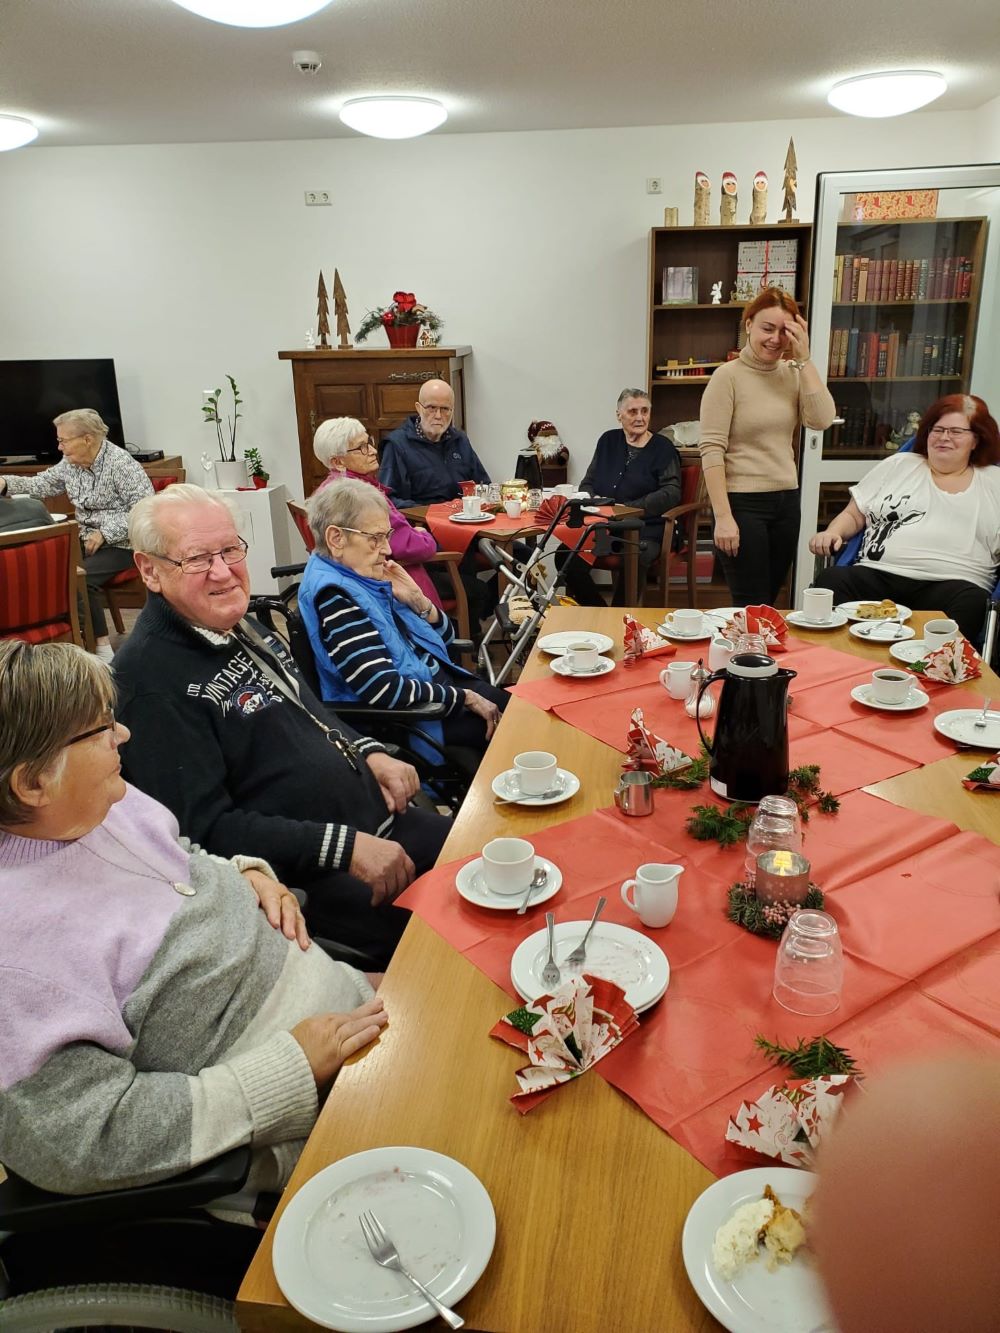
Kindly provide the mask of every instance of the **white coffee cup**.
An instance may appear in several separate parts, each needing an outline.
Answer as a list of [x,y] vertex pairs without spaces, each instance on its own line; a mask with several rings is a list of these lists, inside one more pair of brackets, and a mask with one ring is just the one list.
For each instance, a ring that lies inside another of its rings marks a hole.
[[682,635],[695,635],[703,630],[703,613],[696,609],[677,609],[667,616],[666,621],[669,628]]
[[513,760],[519,789],[525,795],[536,795],[550,790],[555,784],[557,772],[557,759],[553,753],[541,751],[527,751],[516,755]]
[[948,643],[953,642],[961,636],[956,620],[943,618],[926,621],[923,631],[923,640],[929,652],[939,649]]
[[833,590],[825,588],[807,588],[802,595],[802,613],[805,618],[815,623],[826,623],[832,619],[833,601]]
[[515,894],[526,890],[534,873],[535,852],[531,843],[521,838],[497,838],[487,843],[482,850],[482,870],[488,889],[496,894]]
[[[684,868],[678,865],[655,863],[647,863],[638,868],[633,879],[626,880],[621,887],[621,896],[626,905],[639,915],[640,921],[651,928],[658,928],[668,925],[674,917],[678,902],[678,883]],[[628,896],[631,889],[632,897]]]
[[709,647],[708,664],[710,671],[722,670],[727,667],[735,649],[735,643],[723,637],[713,638]]
[[564,660],[570,672],[593,672],[599,664],[599,652],[592,642],[584,641],[569,644],[564,654]]
[[554,493],[564,498],[575,496],[577,493],[577,488],[574,484],[563,483],[554,487]]
[[481,498],[475,495],[462,497],[462,511],[465,516],[479,516],[481,513]]
[[893,668],[883,668],[872,672],[872,692],[876,701],[885,704],[899,704],[905,702],[910,692],[913,678],[901,671]]
[[673,661],[660,673],[659,680],[673,699],[687,699],[691,689],[691,674],[697,664],[689,661]]
[[517,498],[512,498],[504,501],[504,507],[506,514],[510,517],[515,518],[520,516],[522,511],[522,501]]

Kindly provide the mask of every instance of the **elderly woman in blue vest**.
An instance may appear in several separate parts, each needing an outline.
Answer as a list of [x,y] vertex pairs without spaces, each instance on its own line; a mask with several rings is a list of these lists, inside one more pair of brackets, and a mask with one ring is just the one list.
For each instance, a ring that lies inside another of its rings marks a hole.
[[316,492],[306,504],[315,544],[300,587],[298,605],[315,653],[324,701],[368,704],[402,711],[426,703],[443,703],[448,711],[440,722],[420,721],[420,729],[437,742],[483,752],[496,726],[508,696],[452,662],[447,649],[455,634],[449,620],[390,555],[390,512],[384,496],[362,480],[338,480]]

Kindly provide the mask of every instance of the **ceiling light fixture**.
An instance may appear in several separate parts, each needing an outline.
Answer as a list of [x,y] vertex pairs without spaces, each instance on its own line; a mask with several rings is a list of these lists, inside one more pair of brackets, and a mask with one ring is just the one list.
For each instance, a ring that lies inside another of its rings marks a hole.
[[197,15],[220,23],[249,28],[264,28],[281,26],[296,22],[312,15],[327,6],[331,0],[174,0],[180,6]]
[[929,71],[901,70],[875,73],[853,77],[838,83],[828,92],[827,101],[836,108],[851,115],[874,118],[892,117],[914,111],[932,102],[947,90],[947,82],[940,73]]
[[6,151],[15,149],[25,145],[36,139],[38,135],[38,129],[29,119],[19,116],[0,112],[0,151]]
[[442,124],[447,118],[447,111],[439,101],[429,98],[404,95],[357,97],[346,102],[340,110],[340,119],[345,125],[365,135],[388,139],[402,139],[415,137],[428,133]]

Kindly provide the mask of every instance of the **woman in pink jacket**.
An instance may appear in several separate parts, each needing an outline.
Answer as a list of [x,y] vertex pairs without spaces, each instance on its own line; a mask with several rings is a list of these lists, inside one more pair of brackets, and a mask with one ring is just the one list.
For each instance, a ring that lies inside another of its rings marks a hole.
[[388,504],[392,534],[390,539],[392,558],[405,568],[422,592],[437,606],[441,606],[440,596],[424,564],[434,558],[438,548],[434,538],[428,531],[414,527],[400,510],[392,504],[391,495],[378,481],[379,460],[375,443],[361,422],[348,416],[323,420],[314,434],[313,449],[317,458],[328,470],[328,475],[317,489],[321,490],[334,481],[347,477],[366,481],[383,494]]

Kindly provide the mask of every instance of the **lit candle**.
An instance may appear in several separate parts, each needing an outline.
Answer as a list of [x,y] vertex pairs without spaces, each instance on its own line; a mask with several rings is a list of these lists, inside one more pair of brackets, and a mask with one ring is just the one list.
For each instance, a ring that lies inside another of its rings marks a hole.
[[805,901],[809,891],[810,862],[798,853],[783,848],[762,853],[757,858],[757,868],[755,884],[755,893],[758,901],[768,904],[785,903],[800,905]]

